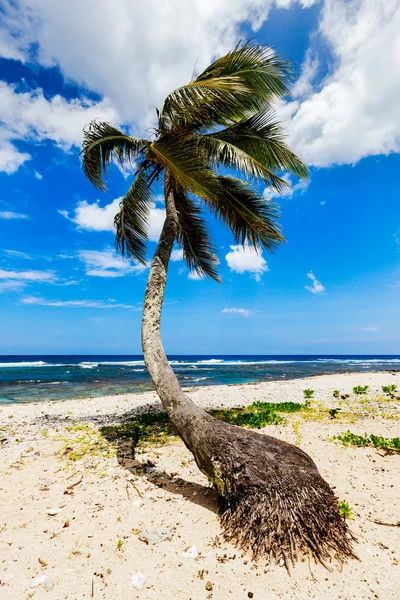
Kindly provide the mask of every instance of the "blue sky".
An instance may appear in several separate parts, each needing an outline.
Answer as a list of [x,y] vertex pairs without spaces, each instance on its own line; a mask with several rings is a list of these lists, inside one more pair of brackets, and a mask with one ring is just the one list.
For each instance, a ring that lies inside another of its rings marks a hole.
[[[126,191],[132,174],[115,168],[108,181],[108,191],[102,194],[93,189],[81,173],[79,151],[83,126],[96,117],[143,135],[154,123],[155,108],[170,90],[190,79],[195,63],[199,69],[243,39],[251,37],[273,46],[293,61],[297,74],[293,97],[275,107],[287,130],[291,146],[312,169],[307,185],[292,180],[291,192],[279,199],[286,241],[273,256],[239,249],[224,226],[209,219],[219,253],[222,286],[207,280],[191,279],[181,259],[171,262],[163,318],[163,338],[168,353],[231,354],[351,353],[387,354],[400,352],[400,209],[398,185],[400,166],[400,1],[334,0],[178,0],[170,4],[154,0],[144,3],[97,0],[95,15],[90,0],[63,2],[56,0],[0,0],[0,251],[0,354],[82,353],[131,354],[140,353],[140,320],[147,270],[114,255],[112,221],[119,199]],[[163,203],[159,197],[151,214],[149,252],[151,258],[163,216]]]

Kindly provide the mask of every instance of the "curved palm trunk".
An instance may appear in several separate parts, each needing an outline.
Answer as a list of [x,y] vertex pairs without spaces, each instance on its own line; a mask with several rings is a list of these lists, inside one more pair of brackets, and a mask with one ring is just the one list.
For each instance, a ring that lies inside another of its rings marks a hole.
[[194,404],[182,389],[167,360],[160,336],[160,321],[169,259],[178,228],[178,218],[173,196],[170,192],[167,174],[165,186],[166,217],[151,267],[145,294],[142,324],[142,344],[145,362],[156,390],[173,424],[186,445],[193,454],[199,468],[211,481],[219,493],[223,510],[221,521],[225,538],[245,550],[251,550],[254,556],[265,555],[270,559],[283,560],[287,568],[303,555],[310,555],[323,564],[333,556],[341,562],[348,557],[356,558],[351,546],[352,537],[343,518],[339,515],[336,498],[330,487],[320,475],[316,466],[310,457],[297,447],[272,437],[247,430],[216,420]]

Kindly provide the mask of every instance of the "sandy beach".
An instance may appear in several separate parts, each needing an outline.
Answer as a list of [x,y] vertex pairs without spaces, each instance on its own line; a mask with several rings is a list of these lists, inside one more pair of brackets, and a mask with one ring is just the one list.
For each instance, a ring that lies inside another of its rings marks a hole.
[[[163,600],[240,599],[271,600],[277,598],[300,600],[308,598],[337,600],[396,599],[400,588],[400,531],[399,488],[400,456],[372,448],[346,447],[331,437],[349,430],[356,434],[374,434],[390,438],[399,436],[400,402],[382,394],[381,385],[396,384],[400,390],[400,372],[325,375],[303,379],[243,385],[193,388],[189,392],[195,403],[208,408],[244,406],[259,400],[270,402],[304,402],[303,389],[314,389],[311,412],[287,414],[285,424],[268,426],[260,431],[299,445],[315,460],[322,474],[333,487],[339,499],[347,501],[353,509],[354,518],[349,525],[358,539],[355,550],[361,560],[348,562],[341,571],[299,562],[290,577],[285,569],[275,565],[257,564],[221,538],[217,515],[217,500],[206,479],[198,470],[190,454],[179,439],[170,439],[161,447],[141,447],[133,459],[116,455],[115,447],[99,433],[99,426],[128,422],[139,411],[162,408],[153,392],[57,402],[0,405],[0,598],[23,600],[30,598],[56,600],[85,598]],[[369,386],[368,396],[356,396],[351,391],[356,385]],[[331,395],[337,389],[350,397],[339,401]],[[71,448],[86,447],[82,455],[71,457]],[[330,418],[328,408],[342,408],[335,419]]]

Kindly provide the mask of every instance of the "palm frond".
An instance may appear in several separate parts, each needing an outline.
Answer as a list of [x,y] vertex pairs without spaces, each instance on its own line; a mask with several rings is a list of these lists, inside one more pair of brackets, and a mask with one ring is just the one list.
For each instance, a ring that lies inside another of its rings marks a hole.
[[293,74],[291,63],[278,55],[269,47],[251,42],[238,45],[233,50],[217,60],[208,67],[196,78],[192,84],[211,83],[215,80],[224,80],[229,81],[233,78],[248,90],[252,91],[264,103],[265,98],[280,97],[290,94],[286,84],[291,81]]
[[183,250],[183,257],[189,269],[198,273],[198,274],[208,276],[218,282],[221,281],[217,271],[218,260],[216,256],[216,251],[211,241],[207,230],[207,226],[201,214],[201,210],[192,199],[181,190],[175,186],[173,191],[175,204],[178,212],[179,226],[177,237],[177,241]]
[[83,170],[88,179],[100,190],[105,190],[104,177],[107,168],[113,160],[117,160],[121,165],[134,163],[135,159],[146,151],[149,143],[147,140],[136,138],[129,136],[105,122],[92,121],[84,131],[84,136],[81,154],[83,157]]
[[241,149],[234,143],[236,140],[231,141],[226,139],[220,139],[218,134],[210,136],[196,136],[200,147],[205,151],[210,161],[217,167],[221,165],[235,169],[239,171],[244,175],[255,180],[260,179],[269,187],[274,188],[278,193],[282,193],[290,186],[286,181],[274,173],[264,162],[264,156],[260,156],[260,153],[252,153],[252,148]]
[[183,136],[177,135],[171,135],[169,136],[164,136],[151,144],[149,152],[155,162],[160,163],[168,170],[172,178],[181,189],[185,192],[192,192],[193,194],[202,198],[211,200],[218,197],[220,191],[218,178],[210,168],[202,152],[199,152],[199,148],[195,137],[190,135]]
[[223,192],[217,203],[207,203],[216,216],[221,218],[230,228],[234,236],[236,243],[243,245],[247,244],[256,248],[263,247],[268,251],[273,251],[284,239],[277,221],[279,214],[278,206],[270,200],[261,196],[247,183],[235,178],[219,176],[219,180]]
[[115,217],[114,222],[116,230],[116,236],[115,243],[116,249],[122,255],[133,259],[144,264],[146,263],[146,244],[148,237],[147,232],[149,216],[153,200],[150,184],[153,174],[141,169],[136,176],[126,195],[120,204],[120,209]]
[[208,128],[217,125],[226,125],[230,122],[237,122],[250,113],[264,110],[274,98],[289,94],[287,84],[291,78],[291,70],[290,63],[280,58],[269,48],[258,44],[248,43],[238,46],[228,54],[213,63],[195,79],[187,85],[179,87],[166,98],[160,112],[160,122],[175,123],[192,130]]
[[286,144],[282,125],[274,119],[274,114],[269,111],[265,111],[256,114],[230,127],[206,136],[199,136],[199,142],[207,144],[207,139],[213,140],[210,145],[215,159],[225,164],[230,163],[247,174],[264,179],[267,185],[271,185],[276,188],[270,174],[273,171],[292,173],[302,178],[306,178],[309,174],[309,170],[297,156]]

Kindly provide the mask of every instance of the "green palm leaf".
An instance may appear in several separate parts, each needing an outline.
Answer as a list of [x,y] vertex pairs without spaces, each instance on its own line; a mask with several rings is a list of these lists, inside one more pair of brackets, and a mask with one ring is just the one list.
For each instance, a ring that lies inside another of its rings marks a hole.
[[230,162],[237,168],[244,171],[248,175],[263,178],[267,184],[280,188],[282,180],[278,182],[279,186],[274,185],[275,174],[271,179],[271,171],[286,172],[291,172],[302,178],[306,178],[309,174],[309,170],[304,164],[286,144],[284,133],[280,124],[274,120],[274,114],[269,111],[265,111],[254,115],[232,126],[208,136],[199,136],[200,143],[207,144],[207,139],[216,140],[210,143],[214,158],[225,164]]
[[190,83],[177,89],[167,97],[160,112],[160,120],[171,126],[174,122],[185,128],[193,130],[209,128],[216,125],[224,125],[241,120],[250,112],[258,112],[265,109],[274,97],[281,97],[289,93],[286,83],[292,78],[290,64],[273,53],[272,49],[256,44],[248,43],[237,47],[225,56],[217,60]]
[[152,173],[147,173],[143,168],[137,175],[127,193],[125,197],[120,204],[120,209],[115,217],[114,222],[116,230],[116,238],[115,242],[116,248],[121,254],[144,264],[146,263],[146,249],[148,220],[153,201],[153,197],[149,183],[152,178]]
[[183,191],[176,188],[173,191],[176,207],[178,212],[179,226],[177,237],[178,244],[182,247],[184,260],[191,271],[195,271],[202,276],[208,276],[220,283],[220,278],[217,270],[218,260],[216,256],[216,251],[210,239],[205,221],[201,215],[201,211],[194,201],[187,196]]
[[234,236],[236,243],[243,245],[248,244],[256,248],[263,247],[268,251],[273,251],[284,239],[277,221],[279,217],[279,211],[276,204],[260,195],[247,183],[235,178],[220,176],[219,180],[223,193],[217,203],[208,203],[212,211],[228,225]]
[[197,136],[199,146],[205,150],[210,161],[216,166],[223,165],[238,170],[246,176],[255,179],[261,179],[267,186],[275,189],[278,193],[282,193],[290,186],[287,182],[268,168],[264,161],[265,157],[257,153],[251,154],[252,148],[238,148],[234,142],[219,138],[218,134],[210,136]]
[[153,155],[155,161],[167,169],[175,183],[185,192],[192,192],[193,194],[202,198],[211,200],[218,197],[220,191],[218,178],[210,168],[203,154],[198,151],[196,138],[190,135],[188,136],[177,135],[173,136],[165,136],[151,144],[149,154]]
[[105,190],[104,177],[107,168],[113,160],[117,160],[121,165],[127,163],[132,165],[139,156],[146,152],[149,144],[147,140],[132,137],[127,135],[105,122],[92,121],[84,131],[84,136],[81,154],[83,155],[83,162],[82,166],[86,176],[99,190]]

